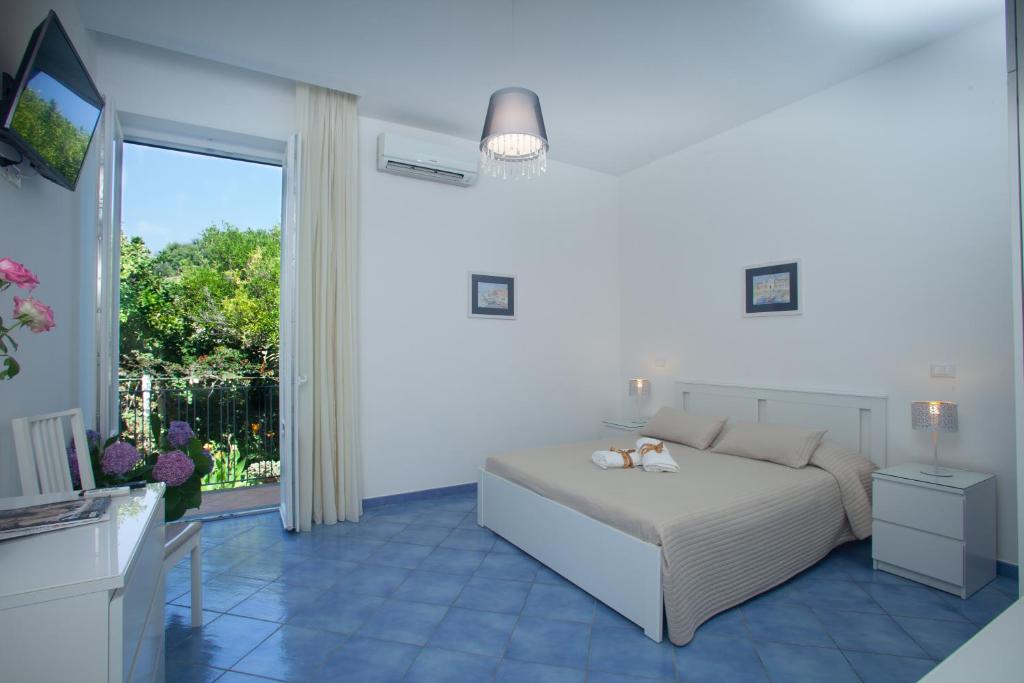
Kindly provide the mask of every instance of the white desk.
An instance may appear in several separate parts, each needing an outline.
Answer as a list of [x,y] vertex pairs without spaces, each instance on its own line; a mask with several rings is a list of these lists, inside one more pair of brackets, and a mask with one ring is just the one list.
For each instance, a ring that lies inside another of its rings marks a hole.
[[[3,665],[2,679],[13,682],[86,681],[163,681],[164,598],[163,573],[163,484],[152,484],[128,496],[112,498],[108,521],[0,542],[0,661]],[[5,509],[66,499],[69,494],[51,494],[0,500],[0,507]]]

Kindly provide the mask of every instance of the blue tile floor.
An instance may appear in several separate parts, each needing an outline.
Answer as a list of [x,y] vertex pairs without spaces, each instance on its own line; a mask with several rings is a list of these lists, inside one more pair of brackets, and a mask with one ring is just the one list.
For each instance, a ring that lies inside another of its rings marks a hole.
[[634,625],[503,540],[475,524],[475,495],[455,495],[372,508],[361,523],[318,527],[310,534],[282,532],[277,513],[208,522],[203,529],[204,626],[189,628],[189,568],[187,559],[167,576],[167,681],[292,681],[419,682],[638,683],[655,681],[714,682],[914,682],[1015,600],[1017,583],[1002,576],[966,601],[872,569],[869,543],[848,544],[788,583],[708,621],[685,648],[651,641]]

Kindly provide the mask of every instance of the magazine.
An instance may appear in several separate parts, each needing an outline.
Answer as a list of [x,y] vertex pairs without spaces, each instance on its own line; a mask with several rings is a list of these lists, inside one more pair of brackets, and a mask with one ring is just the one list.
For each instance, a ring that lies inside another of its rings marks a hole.
[[110,517],[107,513],[110,503],[110,497],[99,498],[76,498],[71,500],[6,510],[0,510],[0,541],[35,534],[102,521]]

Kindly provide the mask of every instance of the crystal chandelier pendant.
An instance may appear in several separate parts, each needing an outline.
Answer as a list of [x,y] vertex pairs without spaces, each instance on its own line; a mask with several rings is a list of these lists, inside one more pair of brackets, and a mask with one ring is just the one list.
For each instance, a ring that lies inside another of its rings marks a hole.
[[484,172],[501,179],[530,178],[546,172],[548,144],[546,132],[538,96],[527,88],[511,87],[498,90],[491,95],[480,143],[481,161]]

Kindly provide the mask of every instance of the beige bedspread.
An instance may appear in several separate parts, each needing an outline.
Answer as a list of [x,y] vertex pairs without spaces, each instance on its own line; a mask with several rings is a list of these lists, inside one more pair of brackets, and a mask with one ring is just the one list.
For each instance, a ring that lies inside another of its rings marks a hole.
[[679,444],[667,443],[680,468],[680,473],[650,473],[637,469],[601,470],[590,462],[591,452],[611,446],[632,446],[632,441],[601,441],[538,448],[488,458],[486,470],[646,541],[662,546],[662,579],[670,641],[680,646],[690,641],[697,627],[714,615],[779,584],[823,558],[834,547],[853,538],[870,535],[870,462],[857,455],[858,463],[842,457],[824,457],[799,470],[772,463],[694,449]]

